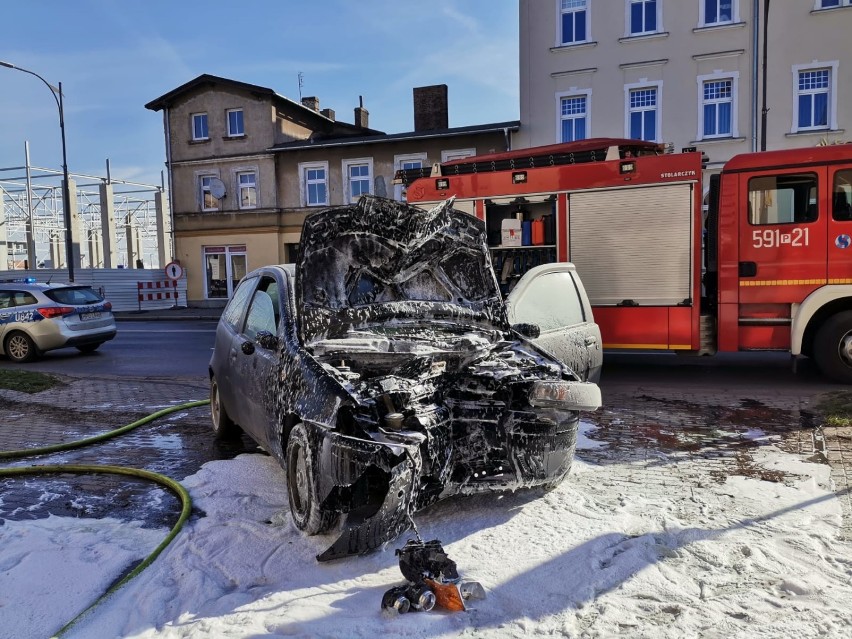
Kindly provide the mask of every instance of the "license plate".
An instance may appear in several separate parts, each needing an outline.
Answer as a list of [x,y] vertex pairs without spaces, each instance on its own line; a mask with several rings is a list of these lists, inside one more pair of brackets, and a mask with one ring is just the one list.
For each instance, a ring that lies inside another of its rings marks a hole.
[[100,312],[88,312],[86,313],[81,313],[79,318],[83,321],[98,319],[102,316]]

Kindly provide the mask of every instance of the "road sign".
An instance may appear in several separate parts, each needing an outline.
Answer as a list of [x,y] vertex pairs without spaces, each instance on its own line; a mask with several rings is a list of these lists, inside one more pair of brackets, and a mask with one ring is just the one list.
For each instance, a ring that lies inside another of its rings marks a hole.
[[183,270],[181,265],[177,262],[173,261],[166,265],[165,270],[166,275],[169,279],[176,280],[181,278],[183,274]]

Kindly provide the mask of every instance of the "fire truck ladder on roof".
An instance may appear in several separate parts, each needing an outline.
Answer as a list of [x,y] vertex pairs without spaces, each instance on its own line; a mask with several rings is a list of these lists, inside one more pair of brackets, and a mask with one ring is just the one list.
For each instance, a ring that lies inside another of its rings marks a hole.
[[588,140],[510,151],[502,153],[477,156],[448,162],[442,164],[436,163],[429,167],[406,169],[396,171],[393,183],[408,186],[417,179],[425,177],[436,177],[500,171],[539,168],[548,166],[578,164],[650,155],[659,155],[665,152],[665,145],[641,140],[627,139],[594,138]]

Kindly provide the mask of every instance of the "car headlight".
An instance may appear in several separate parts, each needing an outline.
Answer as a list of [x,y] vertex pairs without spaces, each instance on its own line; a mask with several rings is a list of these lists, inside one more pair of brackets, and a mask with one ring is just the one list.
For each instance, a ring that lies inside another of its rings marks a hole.
[[552,407],[567,410],[594,411],[602,406],[601,393],[598,384],[586,382],[576,382],[556,380],[543,380],[532,383],[529,400],[531,405],[535,407]]

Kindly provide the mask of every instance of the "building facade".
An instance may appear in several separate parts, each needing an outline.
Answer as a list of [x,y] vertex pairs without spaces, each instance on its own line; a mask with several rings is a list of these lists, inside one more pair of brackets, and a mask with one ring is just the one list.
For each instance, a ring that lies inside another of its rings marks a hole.
[[[852,52],[848,35],[852,30],[852,0],[697,0],[520,0],[520,130],[514,141],[517,148],[595,137],[627,137],[674,144],[674,148],[696,147],[708,156],[708,170],[716,169],[735,154],[756,150],[801,147],[852,140],[852,103],[848,98],[852,93]],[[764,27],[769,35],[764,58]]]
[[147,108],[163,112],[173,220],[175,255],[186,271],[188,303],[193,306],[223,305],[243,275],[254,268],[268,264],[294,261],[304,218],[310,211],[356,201],[362,193],[404,199],[403,188],[392,184],[395,171],[478,154],[507,150],[518,121],[465,127],[448,128],[447,85],[414,88],[415,131],[388,135],[369,127],[369,115],[362,102],[353,110],[354,124],[342,123],[331,109],[321,110],[315,96],[295,102],[267,88],[205,74],[148,103]]

